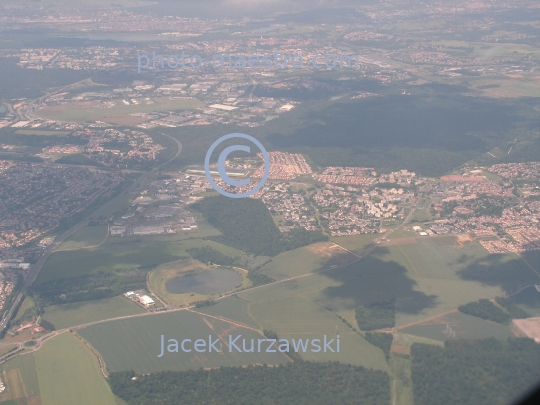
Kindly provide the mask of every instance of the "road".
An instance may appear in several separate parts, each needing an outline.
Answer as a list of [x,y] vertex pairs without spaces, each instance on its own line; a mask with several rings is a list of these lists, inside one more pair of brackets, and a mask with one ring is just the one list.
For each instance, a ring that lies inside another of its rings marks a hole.
[[[34,282],[45,263],[56,247],[66,240],[66,239],[88,223],[87,217],[55,239],[54,243],[47,247],[42,255],[36,263],[32,266],[19,291],[16,297],[13,301],[8,311],[6,311],[0,322],[0,332],[3,332],[6,328],[10,319],[14,316],[15,312],[24,296],[27,289]],[[182,145],[179,141],[167,134],[161,133],[175,141],[178,147],[177,153],[170,159],[158,165],[153,169],[140,177],[129,187],[117,196],[101,206],[98,211],[108,206],[142,184],[162,167],[177,158],[180,154],[182,150]]]

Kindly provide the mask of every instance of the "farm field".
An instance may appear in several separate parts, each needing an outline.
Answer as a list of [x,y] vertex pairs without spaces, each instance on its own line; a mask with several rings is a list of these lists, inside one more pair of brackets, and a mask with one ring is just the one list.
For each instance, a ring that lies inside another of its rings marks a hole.
[[[505,271],[510,266],[515,269],[512,255],[502,255],[494,260],[482,247],[474,242],[459,242],[453,238],[438,238],[413,239],[414,243],[399,244],[395,241],[386,246],[379,246],[363,260],[345,267],[239,293],[239,297],[253,304],[265,302],[278,302],[294,297],[306,298],[342,316],[354,325],[354,309],[361,305],[386,299],[395,299],[397,326],[405,325],[454,310],[460,305],[482,298],[492,299],[503,294],[504,280],[490,274],[491,280],[483,280],[481,276],[486,268],[494,269],[495,273]],[[518,269],[528,274],[524,264],[517,263]]]
[[492,337],[503,340],[515,336],[511,331],[509,326],[503,325],[485,320],[459,312],[454,312],[414,325],[399,329],[399,332],[435,340],[443,341],[452,338],[447,331],[447,324],[455,333],[455,339],[482,339]]
[[104,405],[115,405],[114,397],[109,386],[101,374],[96,357],[84,343],[70,333],[65,332],[45,342],[42,348],[34,354],[42,402],[43,405],[93,405],[97,404]]
[[250,308],[251,304],[241,299],[236,296],[232,296],[218,301],[216,305],[208,306],[195,309],[194,311],[214,316],[223,317],[230,319],[255,328],[262,329],[261,325],[254,320],[250,313]]
[[113,123],[121,125],[132,125],[145,121],[140,118],[129,115],[135,113],[146,113],[154,111],[164,111],[186,109],[191,109],[202,106],[202,102],[196,99],[190,99],[172,100],[167,97],[151,98],[152,104],[147,104],[146,100],[138,100],[140,104],[134,105],[124,105],[121,99],[114,100],[116,105],[111,108],[104,108],[95,101],[77,101],[56,106],[46,107],[36,111],[36,114],[47,119],[78,122],[97,121],[101,121]]
[[115,405],[114,397],[107,383],[101,374],[95,356],[84,343],[74,336],[66,332],[47,340],[37,352],[14,357],[2,365],[2,378],[6,383],[7,388],[5,393],[1,394],[0,399],[21,399],[14,404],[42,405],[96,405]]
[[185,250],[194,247],[211,246],[218,249],[222,246],[216,243],[199,239],[187,239],[165,243],[149,239],[137,241],[130,241],[125,238],[109,238],[101,247],[72,251],[54,252],[44,266],[36,281],[37,284],[58,278],[67,277],[73,277],[101,271],[109,271],[117,269],[127,269],[140,266],[147,266],[151,267],[189,257]]
[[[186,259],[165,264],[158,267],[151,272],[149,276],[149,280],[152,290],[167,303],[178,305],[187,304],[191,302],[208,299],[210,295],[191,293],[176,294],[168,291],[166,287],[167,281],[188,274],[198,274],[213,268],[195,260]],[[244,272],[238,271],[242,278],[242,285],[245,287],[251,284],[249,280]],[[218,245],[216,242],[214,245]]]
[[318,305],[303,297],[292,297],[290,298],[253,303],[250,308],[250,313],[264,328],[275,331],[280,338],[296,338],[309,339],[318,338],[322,339],[325,334],[329,339],[336,338],[336,330],[340,336],[340,353],[313,353],[309,352],[301,353],[302,359],[313,361],[338,361],[355,365],[382,370],[387,370],[383,352],[363,339],[361,335],[353,331],[344,324],[330,311],[323,307]]
[[6,391],[0,395],[0,400],[10,399],[15,400],[22,398],[28,399],[29,404],[34,404],[38,405],[42,403],[40,397],[40,389],[36,367],[35,359],[33,353],[12,358],[1,366],[2,372],[2,379],[6,387]]
[[[88,327],[79,331],[79,334],[98,350],[103,357],[109,372],[127,370],[133,370],[137,373],[149,373],[168,370],[175,371],[203,368],[213,368],[223,366],[236,366],[252,364],[281,364],[291,361],[282,353],[239,353],[235,351],[229,353],[226,345],[229,334],[233,336],[240,334],[246,339],[257,339],[262,337],[261,332],[237,324],[192,312],[186,310],[177,312],[109,322]],[[179,341],[186,339],[207,339],[211,334],[215,340],[218,336],[223,340],[222,353],[185,353],[180,349],[178,353],[166,353],[160,358],[161,334],[167,339],[175,339]]]
[[46,307],[43,318],[54,325],[57,330],[69,327],[88,323],[118,317],[137,314],[146,312],[142,307],[122,296],[115,297],[97,300],[78,302]]
[[71,236],[59,246],[54,250],[57,251],[75,250],[78,249],[92,247],[100,244],[107,237],[108,233],[108,225],[101,225],[99,226],[84,226]]
[[358,258],[332,242],[323,242],[282,253],[272,259],[272,261],[261,269],[260,272],[276,280],[280,280],[305,274],[311,273],[315,271],[336,266],[343,265],[352,262]]

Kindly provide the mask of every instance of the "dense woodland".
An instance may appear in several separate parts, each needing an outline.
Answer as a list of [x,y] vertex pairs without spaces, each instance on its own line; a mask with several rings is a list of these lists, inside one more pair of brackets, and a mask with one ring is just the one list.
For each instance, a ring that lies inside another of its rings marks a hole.
[[381,348],[385,355],[386,360],[388,361],[392,343],[393,341],[393,335],[390,333],[384,333],[368,332],[363,336],[367,341],[377,347]]
[[317,242],[329,240],[319,231],[308,231],[304,229],[295,229],[283,236],[275,224],[269,211],[262,201],[251,199],[232,199],[221,196],[209,197],[191,206],[203,213],[210,224],[220,230],[222,235],[211,238],[216,241],[252,254],[262,256],[274,256],[284,251],[291,250]]
[[395,326],[395,304],[394,300],[386,300],[384,301],[371,303],[357,308],[355,312],[356,321],[360,329],[364,331],[368,331],[386,328],[391,328]]
[[317,363],[297,361],[281,366],[274,367],[262,366],[237,367],[179,372],[163,372],[142,376],[129,372],[112,373],[109,378],[109,383],[114,394],[126,401],[130,405],[292,405],[327,405],[331,404],[350,405],[387,405],[390,401],[390,386],[388,373],[337,363]]
[[414,343],[411,349],[412,364],[411,368],[413,385],[414,401],[416,405],[505,405],[513,402],[539,381],[540,372],[540,346],[531,339],[525,338],[510,339],[506,341],[501,341],[492,338],[479,340],[448,340],[443,347]]
[[472,302],[458,307],[458,310],[463,313],[502,324],[507,323],[511,320],[511,316],[500,308],[494,305],[490,300],[486,299],[481,299],[476,302]]

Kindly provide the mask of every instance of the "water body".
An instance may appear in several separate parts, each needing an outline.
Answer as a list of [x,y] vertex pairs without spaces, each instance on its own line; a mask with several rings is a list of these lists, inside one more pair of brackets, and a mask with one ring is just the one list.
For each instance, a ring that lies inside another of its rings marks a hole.
[[166,290],[170,293],[177,294],[192,293],[208,295],[220,293],[234,288],[240,284],[242,279],[240,275],[234,270],[226,268],[218,268],[216,269],[208,270],[193,276],[186,276],[172,279],[166,282]]
[[8,111],[7,110],[6,107],[0,105],[0,113],[4,113]]

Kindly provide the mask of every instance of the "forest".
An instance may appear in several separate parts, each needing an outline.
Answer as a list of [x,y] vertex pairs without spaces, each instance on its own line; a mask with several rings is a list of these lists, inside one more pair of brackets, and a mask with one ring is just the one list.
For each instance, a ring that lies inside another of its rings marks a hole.
[[390,401],[390,385],[388,373],[337,363],[316,363],[301,361],[296,362],[274,367],[262,366],[235,367],[206,370],[201,369],[181,372],[163,372],[146,375],[136,375],[132,372],[111,373],[108,380],[113,393],[131,405],[293,405],[326,405],[330,404],[351,405],[387,405]]
[[210,224],[220,230],[222,235],[210,238],[218,242],[255,255],[264,256],[274,256],[282,252],[291,250],[317,242],[329,240],[319,231],[308,231],[304,229],[294,229],[283,237],[275,224],[269,211],[262,201],[251,199],[232,199],[221,196],[216,197],[208,197],[192,205],[192,209],[202,212]]
[[500,341],[493,338],[478,340],[447,340],[444,347],[415,343],[411,347],[412,364],[411,369],[415,405],[479,405],[508,404],[513,402],[536,384],[540,373],[540,346],[531,339],[525,338],[517,338]]
[[481,318],[487,320],[503,324],[507,323],[511,320],[511,316],[507,313],[498,307],[493,304],[490,300],[486,299],[481,299],[476,302],[472,302],[458,307],[458,310],[463,313]]
[[386,300],[384,301],[371,303],[363,306],[358,307],[355,311],[355,315],[357,323],[360,329],[364,331],[368,331],[386,328],[391,328],[395,326],[395,304],[394,300]]

